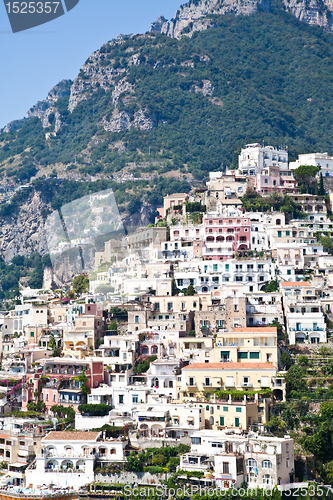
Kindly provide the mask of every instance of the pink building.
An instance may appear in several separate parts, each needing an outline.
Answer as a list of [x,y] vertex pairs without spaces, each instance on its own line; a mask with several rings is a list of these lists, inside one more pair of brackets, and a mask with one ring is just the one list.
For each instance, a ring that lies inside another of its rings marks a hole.
[[53,358],[45,361],[43,368],[40,373],[35,374],[31,377],[27,376],[27,382],[26,386],[23,390],[23,398],[22,409],[25,410],[28,402],[34,399],[34,392],[39,386],[40,394],[40,400],[44,402],[48,411],[54,405],[73,406],[76,411],[78,406],[84,403],[84,396],[81,390],[81,382],[77,379],[84,371],[87,378],[87,386],[89,389],[97,387],[104,382],[104,369],[102,361],[85,360],[81,360],[70,358]]
[[296,182],[293,171],[290,170],[280,171],[280,168],[276,166],[271,166],[263,168],[265,169],[260,173],[257,174],[254,181],[254,188],[258,193],[265,194],[269,194],[275,191],[281,193],[296,192],[298,191]]
[[205,230],[205,244],[203,250],[203,257],[213,260],[223,260],[234,256],[236,252],[243,252],[249,250],[251,247],[251,238],[250,219],[246,217],[227,217],[222,215],[220,216],[206,216],[203,221]]
[[186,193],[175,193],[177,194],[168,195],[164,197],[164,206],[160,208],[157,208],[157,212],[159,213],[159,217],[162,218],[166,217],[167,213],[167,210],[172,207],[180,206],[181,205],[187,200],[188,196]]

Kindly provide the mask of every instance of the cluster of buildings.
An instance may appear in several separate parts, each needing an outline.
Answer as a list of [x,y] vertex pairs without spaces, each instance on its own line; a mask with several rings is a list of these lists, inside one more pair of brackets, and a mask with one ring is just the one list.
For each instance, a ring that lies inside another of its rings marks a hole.
[[[3,426],[9,429],[0,439],[0,456],[9,464],[8,475],[2,479],[36,487],[41,483],[80,486],[94,481],[96,465],[124,463],[130,452],[161,441],[190,443],[192,449],[181,457],[179,470],[202,471],[207,480],[219,487],[228,488],[246,483],[252,487],[271,487],[295,482],[293,441],[289,436],[275,437],[268,434],[265,425],[269,421],[274,402],[286,399],[285,368],[279,360],[288,343],[318,344],[327,342],[327,326],[333,306],[333,256],[323,250],[317,234],[333,235],[333,222],[328,217],[324,197],[300,193],[292,169],[313,159],[301,155],[296,165],[288,163],[288,151],[252,144],[241,149],[238,170],[211,173],[206,187],[190,195],[177,193],[165,197],[155,224],[122,237],[121,242],[107,241],[103,249],[95,254],[96,279],[90,281],[90,291],[78,299],[63,301],[54,291],[22,294],[22,303],[0,316],[1,332],[0,409]],[[75,409],[75,432],[63,432],[54,424],[54,430],[25,418],[21,425],[30,428],[23,440],[23,428],[12,428],[7,414],[17,409],[28,410],[35,404],[44,406],[47,416],[55,416],[55,405]],[[241,199],[249,188],[264,196],[276,192],[288,195],[301,206],[307,218],[286,220],[285,214],[277,211],[245,212]],[[100,429],[106,424],[119,427],[131,426],[130,438],[108,438]],[[79,410],[81,404],[110,406],[104,415],[94,416]],[[332,175],[329,158],[326,164],[320,164],[326,175]],[[112,293],[99,292],[99,285],[109,285]],[[312,155],[318,163],[324,155]],[[285,343],[281,342],[281,327],[285,334]]]

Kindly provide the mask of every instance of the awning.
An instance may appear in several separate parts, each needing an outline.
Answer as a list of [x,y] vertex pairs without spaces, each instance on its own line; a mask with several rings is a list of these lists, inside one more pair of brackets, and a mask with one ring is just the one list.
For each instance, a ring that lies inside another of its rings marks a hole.
[[26,450],[19,450],[18,452],[18,456],[24,456],[22,457],[29,456],[29,452]]
[[17,462],[15,463],[9,464],[9,467],[14,467],[16,468],[25,467],[29,464],[25,463],[21,463]]

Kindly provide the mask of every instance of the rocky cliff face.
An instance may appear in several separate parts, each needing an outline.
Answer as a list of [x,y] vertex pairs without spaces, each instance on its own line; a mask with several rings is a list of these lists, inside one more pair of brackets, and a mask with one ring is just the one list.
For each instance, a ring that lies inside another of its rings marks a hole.
[[[169,22],[161,15],[151,26],[151,32],[160,33],[178,39],[185,35],[191,36],[194,31],[202,31],[214,25],[214,20],[208,16],[221,15],[229,13],[234,13],[237,15],[249,15],[261,10],[270,11],[270,0],[190,0],[177,11],[173,19]],[[282,0],[281,6],[294,15],[297,19],[311,25],[317,25],[322,27],[328,31],[333,31],[333,0]]]
[[44,234],[44,220],[42,216],[43,210],[48,207],[41,199],[39,193],[35,193],[28,200],[17,209],[17,211],[10,216],[2,218],[0,225],[0,253],[6,262],[9,262],[14,256],[19,255],[29,256],[31,253],[36,252],[43,254],[47,253],[47,246]]

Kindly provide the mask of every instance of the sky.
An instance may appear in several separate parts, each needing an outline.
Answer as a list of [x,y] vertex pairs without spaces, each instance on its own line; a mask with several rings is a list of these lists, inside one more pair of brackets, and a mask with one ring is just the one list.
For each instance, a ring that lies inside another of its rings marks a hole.
[[47,94],[55,84],[64,79],[74,79],[87,58],[102,45],[119,34],[143,33],[149,30],[151,22],[155,21],[159,14],[170,20],[184,1],[175,0],[80,0],[77,6],[62,16],[46,24],[28,30],[12,34],[4,3],[0,3],[0,128],[15,119],[23,118],[28,110],[38,101],[46,98]]

